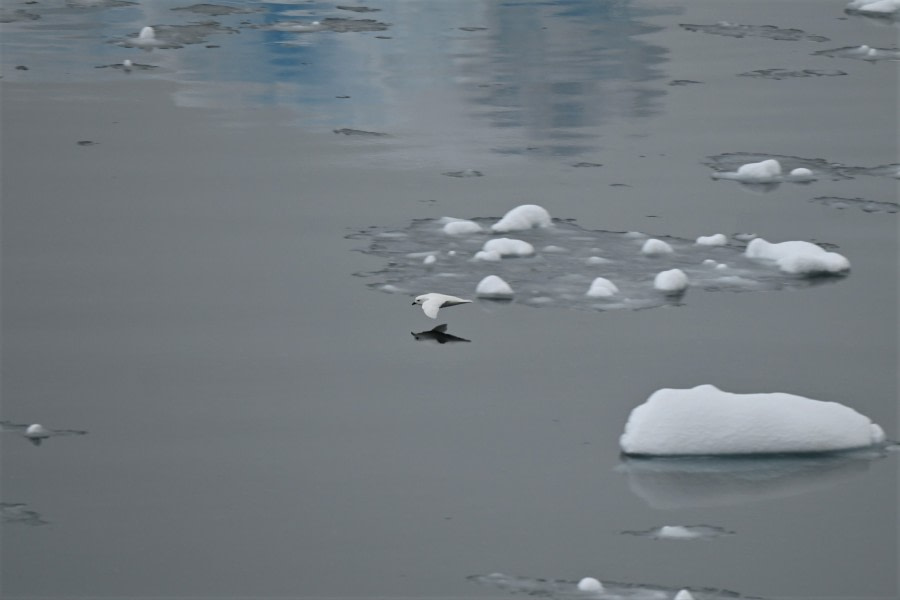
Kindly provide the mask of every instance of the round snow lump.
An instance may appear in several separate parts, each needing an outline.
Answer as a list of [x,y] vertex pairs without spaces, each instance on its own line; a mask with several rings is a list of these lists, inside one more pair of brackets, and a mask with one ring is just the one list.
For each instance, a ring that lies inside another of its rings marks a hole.
[[514,296],[513,290],[509,284],[501,278],[495,275],[490,275],[483,278],[476,287],[476,294],[478,297],[492,299],[508,299]]

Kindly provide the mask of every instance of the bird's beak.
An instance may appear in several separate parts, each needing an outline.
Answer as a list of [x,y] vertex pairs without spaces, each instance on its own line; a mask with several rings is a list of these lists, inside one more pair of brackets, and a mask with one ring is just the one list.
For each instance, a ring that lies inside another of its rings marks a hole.
[[416,303],[417,302],[412,302],[411,305],[415,305]]

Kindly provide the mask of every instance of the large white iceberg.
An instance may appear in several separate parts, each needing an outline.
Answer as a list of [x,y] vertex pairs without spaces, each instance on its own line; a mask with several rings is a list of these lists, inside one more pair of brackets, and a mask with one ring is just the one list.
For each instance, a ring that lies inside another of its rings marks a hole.
[[819,246],[805,241],[790,241],[778,243],[771,243],[761,238],[756,238],[749,243],[745,251],[745,255],[750,258],[772,260],[778,265],[779,269],[786,273],[811,276],[844,273],[850,269],[850,263],[843,255],[825,250]]
[[498,222],[490,227],[495,232],[505,232],[526,230],[537,227],[549,227],[552,223],[551,218],[547,210],[540,206],[536,205],[521,205],[510,210]]
[[631,412],[620,440],[620,447],[625,454],[658,456],[763,454],[829,452],[874,446],[885,442],[884,431],[868,418],[852,409],[836,402],[825,402],[785,393],[734,394],[722,391],[711,385],[701,385],[691,389],[661,389],[652,394],[645,403],[637,407]]

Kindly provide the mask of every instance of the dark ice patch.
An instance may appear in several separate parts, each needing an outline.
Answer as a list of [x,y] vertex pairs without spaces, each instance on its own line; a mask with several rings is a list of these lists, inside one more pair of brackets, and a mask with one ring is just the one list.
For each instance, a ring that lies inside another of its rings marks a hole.
[[368,131],[349,128],[342,128],[340,129],[334,129],[333,132],[337,134],[355,137],[367,137],[374,138],[376,137],[381,138],[392,137],[387,133]]
[[819,196],[809,201],[833,208],[841,210],[849,208],[855,208],[868,213],[880,213],[895,214],[900,212],[900,204],[894,202],[876,201],[872,201],[861,198],[847,198],[832,196]]
[[358,13],[363,13],[378,12],[382,9],[375,8],[371,8],[366,6],[349,6],[339,5],[335,7],[340,10],[350,11]]
[[817,70],[813,69],[793,70],[774,68],[772,69],[761,69],[738,74],[738,76],[743,77],[778,80],[793,78],[823,77],[842,76],[847,75],[846,72],[838,70]]
[[695,32],[700,32],[737,38],[756,37],[782,41],[807,41],[824,42],[830,39],[826,37],[817,35],[811,35],[799,29],[785,29],[770,25],[744,25],[725,22],[721,22],[709,25],[687,24],[679,24],[684,30]]
[[445,172],[441,175],[458,178],[464,178],[481,177],[484,175],[481,171],[470,169],[459,171]]
[[39,526],[49,524],[41,516],[38,512],[28,509],[26,504],[22,503],[12,503],[0,502],[0,521],[4,524],[16,524],[30,526]]

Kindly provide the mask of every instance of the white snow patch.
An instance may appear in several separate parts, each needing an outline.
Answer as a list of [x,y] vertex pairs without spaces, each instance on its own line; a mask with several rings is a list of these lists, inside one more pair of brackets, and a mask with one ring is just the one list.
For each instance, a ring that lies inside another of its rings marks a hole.
[[658,273],[654,279],[654,288],[668,294],[678,294],[687,289],[689,282],[685,273],[681,270],[676,268]]
[[602,592],[604,588],[601,582],[595,578],[591,577],[584,577],[578,582],[577,587],[579,591]]
[[594,297],[609,297],[618,293],[619,289],[614,283],[607,279],[602,277],[598,277],[593,280],[589,290],[586,293],[587,296]]
[[495,232],[505,232],[527,230],[536,227],[549,227],[552,222],[551,218],[547,210],[540,206],[531,204],[517,206],[507,212],[498,222],[490,227]]
[[727,238],[724,234],[718,233],[710,236],[701,236],[696,239],[696,244],[706,246],[723,246],[727,244]]
[[758,238],[750,241],[744,253],[747,257],[755,259],[763,259],[775,261],[781,271],[792,274],[811,276],[826,274],[836,274],[845,272],[850,269],[850,263],[843,255],[825,250],[819,246],[805,241],[789,241],[778,243],[771,243],[762,238]]
[[641,248],[642,253],[649,256],[655,256],[673,253],[673,248],[667,243],[661,240],[653,238],[646,241]]
[[534,248],[530,243],[520,240],[508,238],[495,238],[486,242],[483,247],[483,251],[488,252],[494,252],[498,254],[502,257],[509,256],[515,256],[519,257],[528,256],[534,254]]
[[508,299],[514,297],[514,292],[510,285],[504,280],[498,276],[494,275],[489,275],[482,279],[478,284],[476,288],[476,295],[481,298]]
[[619,444],[626,454],[659,455],[721,455],[826,452],[873,446],[884,442],[884,432],[868,418],[852,409],[836,402],[826,402],[784,393],[732,394],[707,384],[690,389],[662,389],[653,393],[645,403],[632,410]]
[[445,223],[443,227],[443,232],[448,235],[464,235],[481,232],[483,229],[479,224],[471,220],[453,219]]

